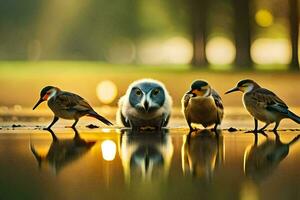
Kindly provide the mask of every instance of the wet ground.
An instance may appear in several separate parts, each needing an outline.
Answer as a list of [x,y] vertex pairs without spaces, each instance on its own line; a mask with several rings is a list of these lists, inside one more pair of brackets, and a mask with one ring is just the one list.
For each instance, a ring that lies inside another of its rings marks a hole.
[[220,131],[216,133],[206,130],[195,132],[189,135],[184,122],[179,113],[175,112],[170,124],[171,128],[159,133],[149,133],[137,134],[115,128],[103,128],[89,129],[84,126],[90,123],[100,125],[97,121],[86,118],[80,122],[77,131],[63,127],[71,121],[62,121],[53,128],[53,133],[40,129],[51,121],[51,116],[1,115],[0,144],[0,199],[144,199],[240,199],[244,200],[253,199],[300,199],[300,152],[299,125],[286,121],[282,125],[278,133],[268,131],[264,134],[243,133],[252,127],[253,123],[251,119],[241,111],[237,114],[231,110],[225,119],[223,128],[235,127],[242,130],[234,132]]

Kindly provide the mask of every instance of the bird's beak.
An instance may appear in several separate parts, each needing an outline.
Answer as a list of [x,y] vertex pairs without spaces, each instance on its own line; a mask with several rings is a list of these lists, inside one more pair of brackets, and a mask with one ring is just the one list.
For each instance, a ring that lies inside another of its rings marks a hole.
[[40,106],[38,105],[40,104],[44,101],[46,101],[42,99],[42,98],[38,100],[38,101],[33,108],[33,111],[36,107]]
[[236,91],[240,91],[241,90],[237,87],[235,87],[225,93],[226,94],[228,94]]
[[144,106],[145,111],[147,111],[148,113],[149,107],[149,102],[146,100],[145,99]]
[[191,91],[187,92],[187,94],[193,96],[191,97],[196,97],[197,95],[192,91],[194,90],[189,90]]

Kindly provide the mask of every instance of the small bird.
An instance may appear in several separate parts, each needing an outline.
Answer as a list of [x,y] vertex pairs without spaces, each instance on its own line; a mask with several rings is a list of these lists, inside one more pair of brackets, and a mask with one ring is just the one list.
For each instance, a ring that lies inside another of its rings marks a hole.
[[33,108],[33,111],[41,102],[47,101],[49,108],[54,112],[54,118],[52,122],[47,129],[49,129],[57,122],[59,118],[67,119],[71,119],[75,120],[74,125],[73,123],[72,128],[74,128],[81,117],[86,116],[94,117],[102,122],[107,125],[113,125],[112,123],[102,116],[97,113],[88,103],[87,101],[78,95],[70,92],[63,91],[56,87],[52,86],[46,86],[41,90],[40,94],[40,98],[36,104]]
[[[255,125],[254,132],[263,132],[266,127],[275,122],[275,126],[273,131],[276,131],[282,119],[289,118],[299,124],[300,122],[300,117],[290,111],[286,103],[270,90],[261,87],[254,81],[249,79],[245,79],[238,82],[237,86],[230,90],[225,93],[226,94],[237,91],[243,92],[243,102],[244,106],[247,110],[254,118]],[[258,130],[258,120],[264,122],[265,122],[265,126]]]
[[117,114],[117,119],[118,123],[136,130],[147,129],[160,129],[167,126],[171,113],[172,99],[169,94],[163,83],[152,79],[142,79],[132,83],[128,88],[126,94],[120,98],[119,103],[119,108]]
[[191,86],[191,90],[184,95],[182,99],[182,110],[184,114],[186,120],[191,131],[193,131],[192,123],[200,124],[204,126],[205,128],[209,126],[214,125],[214,130],[216,130],[218,125],[220,125],[222,121],[224,113],[224,110],[221,97],[218,94],[206,81],[200,80],[195,80]]

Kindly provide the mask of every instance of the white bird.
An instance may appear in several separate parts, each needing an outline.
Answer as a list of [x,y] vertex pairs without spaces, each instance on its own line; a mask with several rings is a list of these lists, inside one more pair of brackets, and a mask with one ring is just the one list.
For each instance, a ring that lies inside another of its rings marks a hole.
[[148,129],[160,129],[167,126],[171,113],[172,99],[163,83],[152,79],[141,79],[130,84],[125,95],[121,97],[118,104],[119,108],[117,114],[117,122],[122,125],[126,127],[130,127],[135,130]]

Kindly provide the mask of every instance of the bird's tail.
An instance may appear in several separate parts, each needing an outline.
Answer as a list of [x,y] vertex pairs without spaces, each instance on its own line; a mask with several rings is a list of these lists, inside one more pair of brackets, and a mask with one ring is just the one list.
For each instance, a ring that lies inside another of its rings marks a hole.
[[111,122],[104,117],[100,115],[94,111],[90,112],[87,114],[87,115],[95,118],[99,120],[105,124],[109,126],[113,125]]
[[288,117],[297,123],[300,124],[300,117],[293,113],[294,112],[288,111]]

